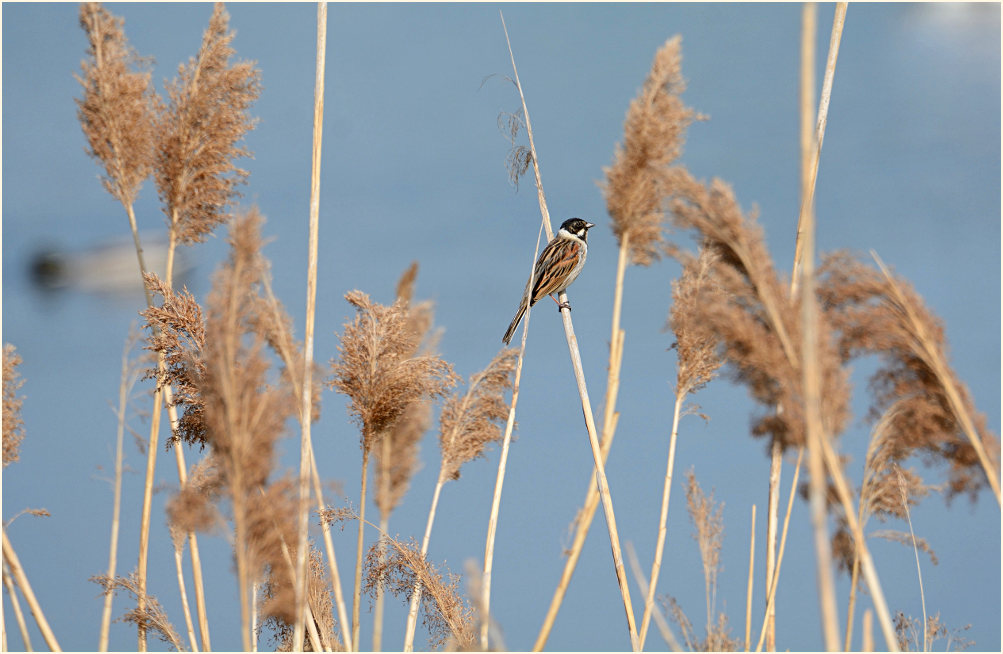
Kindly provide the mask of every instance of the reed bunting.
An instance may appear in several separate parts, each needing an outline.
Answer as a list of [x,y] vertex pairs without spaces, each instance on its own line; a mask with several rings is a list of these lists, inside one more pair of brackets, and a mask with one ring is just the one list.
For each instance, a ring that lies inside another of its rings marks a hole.
[[531,307],[544,296],[549,296],[557,302],[559,308],[571,308],[567,303],[560,303],[554,296],[568,288],[580,273],[585,263],[587,252],[587,231],[595,225],[580,218],[572,218],[563,222],[555,237],[547,244],[537,260],[531,280],[533,287],[530,295],[528,281],[518,310],[503,337],[503,343],[509,344],[515,331],[527,310],[527,296]]

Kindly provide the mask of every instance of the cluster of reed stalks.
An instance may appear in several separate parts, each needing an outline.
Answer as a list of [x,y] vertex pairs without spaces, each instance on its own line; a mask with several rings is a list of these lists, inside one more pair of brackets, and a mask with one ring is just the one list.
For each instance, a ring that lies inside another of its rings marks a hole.
[[[393,301],[383,305],[359,289],[343,296],[354,311],[327,366],[315,363],[313,346],[326,6],[318,8],[318,56],[305,337],[298,341],[288,312],[272,292],[269,263],[262,253],[263,216],[254,208],[237,208],[238,191],[249,175],[238,167],[262,78],[252,62],[235,61],[227,13],[216,4],[200,48],[160,96],[150,82],[149,65],[128,46],[121,21],[98,4],[83,4],[79,21],[91,44],[80,75],[78,113],[90,153],[103,169],[102,183],[126,212],[146,293],[144,348],[155,357],[144,364],[123,356],[113,521],[108,571],[95,577],[105,597],[98,649],[107,651],[113,596],[124,591],[131,599],[121,619],[136,626],[138,651],[145,651],[153,634],[175,650],[211,651],[209,609],[206,605],[198,538],[223,534],[231,546],[243,650],[256,651],[267,632],[281,651],[358,651],[365,595],[373,601],[372,648],[380,651],[387,595],[408,605],[403,650],[413,650],[419,619],[428,633],[428,646],[485,651],[504,647],[490,612],[494,543],[530,317],[526,314],[520,348],[503,350],[465,382],[438,353],[432,303],[413,299],[418,263],[404,270]],[[870,518],[902,520],[910,531],[883,534],[912,546],[919,571],[921,551],[935,555],[913,528],[910,509],[936,489],[909,463],[915,456],[946,471],[948,497],[989,488],[999,502],[999,443],[947,361],[945,331],[914,289],[873,256],[876,265],[840,251],[815,260],[813,195],[846,5],[837,6],[821,102],[815,108],[810,56],[803,61],[803,167],[797,257],[789,277],[771,257],[755,215],[743,210],[727,182],[698,180],[680,163],[687,128],[702,117],[684,104],[681,38],[665,41],[627,112],[623,133],[602,186],[619,251],[603,415],[596,422],[569,309],[561,311],[594,465],[568,556],[533,650],[544,649],[600,502],[625,613],[626,646],[641,651],[653,622],[668,647],[710,651],[742,649],[717,598],[723,534],[722,504],[701,488],[692,469],[686,474],[685,498],[705,576],[706,624],[702,637],[671,592],[658,594],[678,440],[689,397],[723,374],[745,387],[759,406],[749,436],[768,439],[773,457],[769,480],[766,609],[760,623],[751,618],[756,542],[754,504],[743,649],[776,648],[775,602],[794,498],[805,457],[824,647],[850,650],[861,582],[873,606],[863,611],[863,648],[873,647],[872,620],[876,614],[888,650],[930,646],[933,639],[956,637],[936,616],[892,617],[863,528]],[[644,573],[629,542],[622,549],[605,465],[618,424],[617,400],[625,341],[621,315],[627,265],[650,266],[666,255],[682,264],[667,322],[677,357],[675,400],[663,485],[650,572]],[[485,455],[493,443],[501,451],[482,565],[468,572],[470,590],[465,598],[458,575],[433,564],[429,545],[440,494],[448,482],[461,480],[464,463]],[[152,176],[166,217],[172,262],[177,247],[202,240],[225,224],[231,249],[204,301],[173,285],[171,264],[162,278],[146,269],[133,207],[141,185]],[[320,416],[324,387],[346,396],[361,444],[361,487],[356,507],[328,502],[309,427]],[[179,483],[166,508],[184,624],[176,627],[147,585],[148,553],[156,458],[175,458]],[[142,368],[154,385],[144,496],[139,507],[121,507],[122,449],[126,402]],[[389,526],[418,466],[418,444],[433,424],[437,407],[441,462],[422,539],[394,537]],[[881,359],[870,386],[872,428],[861,486],[854,489],[839,446],[850,422],[849,363],[871,354]],[[59,647],[4,527],[2,572],[25,644],[30,644],[19,591],[51,650]],[[529,112],[509,46],[521,108],[510,121],[513,144],[524,129],[529,145],[516,145],[509,158],[514,180],[533,168],[541,212],[541,233],[552,234]],[[8,344],[3,351],[3,466],[16,462],[23,433],[16,350]],[[119,512],[131,508],[142,514],[136,566],[124,575],[118,569]],[[352,591],[345,594],[330,529],[337,522],[357,528]],[[300,428],[300,474],[282,474],[276,460],[277,445],[294,417]],[[851,575],[845,631],[839,634],[832,571],[837,565]],[[796,452],[785,515],[780,511],[779,484],[784,452]],[[805,7],[803,53],[814,49],[814,7]],[[634,610],[623,552],[625,548],[644,605]],[[159,441],[161,410],[168,412],[171,435],[164,448]],[[669,239],[669,229],[693,236],[694,250]],[[370,498],[379,510],[379,525],[365,517]]]

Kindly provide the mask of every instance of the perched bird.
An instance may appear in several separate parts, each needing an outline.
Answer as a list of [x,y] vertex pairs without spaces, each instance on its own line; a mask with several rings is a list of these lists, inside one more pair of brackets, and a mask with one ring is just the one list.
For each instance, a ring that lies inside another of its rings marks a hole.
[[[587,232],[594,224],[579,218],[571,218],[563,222],[555,237],[547,244],[536,262],[533,275],[525,290],[518,310],[503,337],[503,343],[509,344],[515,331],[527,310],[527,305],[532,306],[541,298],[548,295],[557,302],[559,308],[571,308],[567,303],[561,303],[553,296],[568,288],[580,273],[585,263],[587,252]],[[532,293],[528,291],[532,282]]]

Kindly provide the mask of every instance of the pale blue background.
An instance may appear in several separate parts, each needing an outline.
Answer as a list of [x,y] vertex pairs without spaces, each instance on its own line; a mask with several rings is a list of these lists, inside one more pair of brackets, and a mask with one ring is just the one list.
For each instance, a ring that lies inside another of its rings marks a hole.
[[[523,285],[540,219],[531,177],[515,192],[504,168],[507,143],[496,126],[497,114],[518,108],[498,12],[503,7],[527,96],[553,220],[578,215],[596,221],[588,267],[569,295],[594,407],[601,416],[616,250],[598,183],[621,135],[623,115],[663,41],[682,34],[687,103],[711,118],[691,128],[683,160],[697,176],[729,180],[744,208],[757,205],[772,253],[782,271],[791,265],[797,209],[797,87],[800,5],[419,4],[411,5],[330,5],[316,350],[320,363],[334,356],[340,326],[352,313],[341,295],[357,287],[388,303],[398,276],[413,258],[421,262],[416,295],[436,301],[442,353],[466,377],[493,357]],[[27,507],[46,507],[51,519],[21,518],[8,531],[63,648],[96,648],[101,604],[97,587],[86,580],[106,567],[115,416],[121,346],[142,295],[41,294],[30,285],[26,265],[37,247],[87,248],[128,234],[124,212],[100,187],[75,116],[76,73],[86,46],[75,4],[3,4],[3,339],[20,349],[26,435],[19,462],[3,471],[3,519]],[[843,36],[817,191],[819,249],[873,249],[911,281],[945,323],[953,364],[995,433],[1000,432],[1000,6],[853,4]],[[511,649],[531,648],[560,573],[568,527],[584,496],[592,466],[560,321],[549,304],[534,317],[499,526],[492,607]],[[230,5],[239,57],[257,60],[264,82],[244,201],[262,208],[277,292],[303,333],[316,6]],[[663,330],[677,264],[628,269],[623,313],[626,338],[618,434],[607,469],[621,537],[634,543],[647,572],[653,552],[672,408],[673,338]],[[683,418],[676,465],[678,480],[688,468],[724,503],[725,539],[718,597],[736,638],[743,635],[750,505],[759,509],[754,628],[761,621],[767,462],[765,443],[747,435],[752,407],[745,391],[720,380],[695,397],[711,419]],[[915,529],[939,553],[940,566],[922,562],[928,610],[987,650],[1000,649],[1000,510],[989,492],[974,504],[931,497],[913,512]],[[556,650],[621,650],[629,647],[602,517],[598,516],[548,646]],[[444,488],[429,555],[458,573],[470,557],[480,562],[498,454],[493,451]],[[206,4],[114,5],[137,52],[154,57],[158,85],[196,51],[212,8]],[[813,555],[806,506],[797,501],[778,598],[778,646],[795,650],[821,648]],[[700,561],[680,484],[674,486],[660,592],[676,596],[702,635],[704,603]],[[313,429],[322,475],[340,483],[357,504],[360,451],[341,396],[326,391],[322,419]],[[224,538],[201,537],[215,649],[240,647],[236,584]],[[179,629],[184,627],[162,507],[176,485],[173,456],[162,456],[158,470],[149,584]],[[921,615],[913,553],[898,544],[870,541],[890,608]],[[420,536],[439,465],[434,430],[423,444],[424,467],[391,522],[392,532]],[[143,459],[129,442],[119,571],[135,566]],[[855,421],[840,441],[858,483],[867,435],[866,361],[856,371]],[[226,248],[222,234],[189,252],[197,266],[188,283],[200,298]],[[146,183],[136,212],[146,233],[164,229],[154,187]],[[335,532],[346,594],[350,594],[355,531]],[[384,644],[401,646],[405,608],[390,600]],[[833,6],[819,7],[819,80],[827,49]],[[135,630],[115,624],[112,649],[134,649]],[[293,437],[282,442],[284,468],[298,467],[298,443]],[[12,650],[21,642],[5,599],[5,620]],[[838,587],[841,629],[849,583],[841,574]],[[942,468],[923,471],[931,482],[943,481]],[[665,647],[653,628],[648,649]],[[643,595],[631,586],[639,620]],[[371,643],[367,616],[361,644]]]

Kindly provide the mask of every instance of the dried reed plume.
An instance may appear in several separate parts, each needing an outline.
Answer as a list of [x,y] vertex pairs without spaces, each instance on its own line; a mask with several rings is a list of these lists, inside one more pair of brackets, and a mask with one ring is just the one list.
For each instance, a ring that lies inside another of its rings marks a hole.
[[[865,457],[863,479],[859,493],[856,521],[862,531],[871,517],[876,517],[883,523],[890,517],[907,519],[907,504],[915,504],[931,490],[915,472],[902,470],[896,459],[901,453],[889,428],[897,410],[893,404],[874,427]],[[850,573],[851,577],[844,642],[847,648],[851,644],[861,563],[860,553],[853,535],[853,531],[845,514],[837,513],[836,528],[832,537],[831,549],[838,568]],[[874,532],[869,535],[904,542],[908,535],[901,532],[887,530],[882,532]],[[912,537],[908,543],[928,552],[935,564],[936,556],[924,540]]]
[[88,154],[100,162],[104,169],[102,182],[107,191],[127,208],[134,203],[142,183],[150,175],[156,132],[153,122],[157,106],[157,98],[150,84],[151,73],[148,69],[148,61],[140,58],[129,45],[123,30],[124,19],[113,16],[98,3],[81,3],[79,23],[88,36],[88,59],[81,63],[82,74],[75,77],[84,89],[84,97],[76,100],[78,118],[88,143]]
[[907,281],[874,269],[843,253],[836,253],[825,262],[820,293],[824,309],[841,334],[840,353],[846,359],[872,354],[880,355],[883,364],[871,377],[870,386],[874,398],[870,417],[887,416],[887,456],[889,461],[898,462],[918,454],[928,463],[943,462],[948,464],[948,498],[967,492],[974,499],[979,489],[988,483],[998,497],[999,439],[987,430],[985,416],[975,410],[969,391],[947,364],[947,345],[942,324],[932,313]]
[[[295,615],[288,613],[295,606],[292,602],[293,589],[290,576],[291,568],[283,563],[283,567],[288,571],[283,574],[283,581],[277,583],[274,577],[275,569],[271,569],[261,591],[265,606],[283,607],[282,612],[269,614],[260,627],[270,629],[277,651],[286,652],[293,651]],[[307,600],[310,607],[315,629],[322,643],[336,643],[336,624],[329,590],[331,583],[321,554],[317,549],[311,548],[309,554],[307,576]],[[318,651],[312,642],[307,642],[308,651]],[[284,595],[284,599],[276,601],[278,594]]]
[[717,576],[721,569],[720,558],[724,530],[722,518],[723,503],[715,504],[713,494],[706,495],[697,482],[692,468],[686,472],[686,485],[687,511],[695,529],[693,536],[699,547],[705,580],[706,608],[706,637],[697,641],[692,624],[674,598],[669,597],[667,603],[670,616],[678,625],[688,648],[694,651],[735,651],[738,647],[738,641],[731,637],[726,615],[721,612],[714,617],[716,609]]
[[[407,601],[415,597],[414,592],[416,588],[424,589],[420,602],[422,622],[429,631],[429,648],[435,649],[449,640],[457,650],[469,650],[476,647],[477,637],[470,608],[458,594],[459,577],[448,572],[444,575],[431,564],[412,538],[407,544],[390,537],[384,537],[381,542],[370,548],[366,558],[366,579],[365,590],[370,596],[374,596],[379,588]],[[379,553],[384,546],[390,555],[385,558]]]
[[278,532],[288,540],[296,533],[292,520],[297,502],[289,498],[292,485],[268,484],[275,461],[275,443],[284,431],[285,420],[293,413],[294,396],[288,384],[271,385],[268,375],[270,364],[265,355],[266,338],[255,330],[254,302],[263,269],[260,253],[260,214],[253,210],[233,222],[230,233],[231,257],[216,275],[209,297],[206,324],[205,370],[198,386],[204,407],[206,434],[231,506],[241,602],[242,630],[246,650],[250,644],[249,617],[250,587],[265,562],[260,544],[265,534]]
[[[116,593],[120,591],[127,591],[137,602],[137,607],[129,610],[115,621],[127,622],[134,624],[146,633],[153,632],[164,642],[177,651],[185,651],[181,638],[169,620],[165,611],[155,596],[145,593],[136,571],[127,576],[119,576],[112,578],[105,576],[92,577],[91,580],[102,586],[106,593]],[[144,602],[139,602],[140,597],[144,598]]]
[[[256,322],[255,330],[261,333],[272,350],[279,356],[282,363],[281,377],[294,388],[297,396],[302,396],[301,388],[304,378],[303,370],[305,357],[304,344],[294,337],[292,320],[283,306],[274,295],[271,287],[270,264],[265,259],[261,282],[262,293],[251,298],[259,305],[251,313],[251,319]],[[317,363],[311,363],[313,382],[311,386],[312,403],[311,420],[316,421],[320,419],[322,386],[320,382],[321,370]]]
[[361,429],[361,445],[366,455],[383,433],[397,421],[411,403],[419,399],[442,396],[454,382],[452,366],[433,354],[418,354],[423,335],[416,330],[406,303],[398,302],[388,306],[372,302],[367,294],[351,290],[344,298],[358,310],[354,321],[346,324],[338,349],[339,359],[331,361],[332,378],[327,382],[329,386],[350,397],[350,411]]
[[[418,451],[421,438],[430,426],[432,414],[431,398],[427,397],[409,404],[380,440],[380,446],[374,449],[377,459],[376,473],[377,491],[373,497],[381,516],[381,529],[386,532],[386,525],[382,524],[396,508],[409,488],[412,476],[420,466]],[[429,354],[434,351],[438,338],[431,330],[433,322],[433,308],[430,302],[413,303],[412,299],[418,271],[418,262],[412,262],[399,279],[396,290],[397,300],[407,308],[410,328],[422,344],[419,351]]]
[[921,619],[908,616],[900,611],[895,614],[895,628],[899,648],[903,651],[933,651],[933,643],[937,640],[945,640],[944,651],[963,651],[974,645],[974,641],[964,638],[961,634],[971,628],[971,623],[957,629],[950,629],[941,619],[939,613],[926,619],[925,629]]
[[471,376],[467,391],[462,397],[456,394],[447,399],[443,407],[440,418],[441,469],[439,477],[442,481],[459,479],[461,466],[468,461],[483,456],[486,446],[502,437],[501,428],[508,416],[508,407],[504,395],[511,387],[518,352],[514,349],[502,349],[484,370]]
[[677,354],[676,396],[684,396],[700,390],[715,377],[723,361],[716,356],[718,340],[713,331],[697,319],[700,304],[712,297],[714,302],[721,302],[724,298],[714,297],[719,291],[711,277],[711,271],[716,262],[714,253],[710,250],[703,248],[696,259],[689,258],[685,261],[680,278],[672,283],[672,303],[668,324],[676,339],[673,346]]
[[[804,411],[802,396],[801,347],[798,302],[790,296],[789,286],[776,272],[754,215],[744,216],[727,184],[717,179],[706,186],[695,180],[685,169],[676,168],[677,196],[672,202],[673,217],[677,227],[697,230],[702,247],[713,253],[708,272],[714,290],[696,303],[694,319],[719,338],[718,353],[727,363],[732,376],[748,388],[751,395],[768,412],[754,423],[752,431],[756,436],[771,435],[785,446],[801,446],[805,444]],[[834,436],[841,433],[849,417],[849,383],[837,350],[832,327],[821,315],[818,327],[818,352],[821,383],[821,417],[826,433]]]
[[419,354],[425,332],[418,327],[408,303],[400,299],[388,307],[374,302],[362,291],[350,291],[344,298],[358,310],[353,322],[345,324],[338,350],[340,359],[331,361],[332,378],[327,384],[350,398],[349,411],[361,428],[360,443],[363,451],[352,623],[353,642],[359,625],[368,461],[371,450],[414,402],[441,396],[455,383],[451,365],[432,353]]
[[160,306],[152,306],[142,313],[146,320],[145,327],[149,330],[147,348],[163,356],[165,365],[149,371],[147,377],[156,377],[158,390],[170,384],[173,390],[172,404],[183,408],[183,412],[176,425],[169,444],[179,441],[192,445],[205,446],[207,439],[204,412],[204,401],[199,390],[199,382],[205,375],[206,326],[201,307],[189,290],[175,291],[155,274],[149,272],[144,278],[148,289],[162,298]]
[[[907,505],[915,505],[932,490],[914,470],[901,468],[901,452],[894,433],[890,428],[896,417],[897,409],[893,406],[875,426],[865,458],[863,478],[859,495],[858,522],[863,528],[872,516],[884,523],[890,518],[907,521]],[[853,580],[851,584],[851,602],[856,585],[859,563],[857,559],[851,531],[844,517],[840,516],[838,520],[838,528],[833,537],[833,553],[840,568],[853,573]],[[908,539],[908,534],[885,532],[874,532],[873,535],[901,541],[900,535]],[[923,539],[917,539],[921,549],[925,549],[935,563],[936,556]]]
[[11,463],[19,460],[20,446],[24,436],[23,422],[20,415],[23,399],[16,394],[24,383],[16,369],[22,361],[14,346],[6,343],[3,348],[2,375],[3,396],[2,413],[2,439],[3,451],[2,464],[4,468]]
[[249,106],[257,99],[261,89],[260,74],[253,62],[230,62],[235,50],[230,46],[235,33],[229,31],[229,17],[221,3],[216,3],[198,55],[179,67],[178,77],[167,85],[167,104],[158,117],[156,129],[160,137],[156,148],[154,173],[159,195],[169,222],[172,240],[186,244],[204,241],[207,235],[228,218],[226,208],[238,196],[237,187],[249,173],[235,166],[234,159],[251,155],[240,143],[256,121],[248,115]]
[[720,558],[724,530],[722,516],[724,503],[715,503],[713,493],[707,496],[696,480],[694,472],[691,468],[686,474],[686,486],[687,512],[695,528],[694,538],[698,543],[704,572],[708,637],[714,622],[713,617],[716,605],[717,577],[721,567]]
[[169,525],[176,530],[187,532],[209,532],[225,525],[225,520],[218,507],[221,495],[224,489],[220,471],[215,458],[211,455],[204,458],[192,467],[183,486],[167,503],[166,511]]
[[686,131],[696,116],[693,110],[685,106],[680,97],[685,88],[681,70],[681,37],[675,36],[667,41],[656,53],[651,69],[638,95],[630,104],[624,124],[624,143],[617,145],[612,166],[604,169],[606,180],[603,188],[614,234],[621,246],[629,246],[631,262],[644,267],[659,259],[664,245],[662,226],[666,200],[672,192],[673,180],[669,167],[681,155]]

